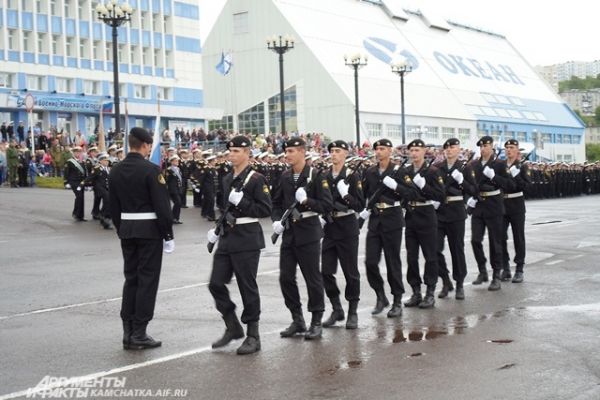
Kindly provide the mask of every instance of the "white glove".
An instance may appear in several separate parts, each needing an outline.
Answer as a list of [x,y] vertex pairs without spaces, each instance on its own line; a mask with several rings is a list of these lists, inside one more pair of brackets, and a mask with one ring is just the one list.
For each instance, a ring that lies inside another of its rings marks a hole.
[[81,186],[78,186],[76,189],[76,191],[81,191],[81,189],[82,191]]
[[324,226],[325,226],[327,222],[323,217],[319,215],[319,220],[321,224],[321,227],[324,228]]
[[196,188],[194,188],[194,190],[196,193],[200,193],[200,189]]
[[419,173],[414,176],[413,181],[418,188],[419,186],[419,189],[423,189],[424,185],[425,187],[426,182],[425,178],[423,178]]
[[66,184],[65,185],[65,189],[71,189],[71,185],[68,183]]
[[295,193],[295,199],[296,199],[298,203],[303,204],[307,199],[307,194],[304,188],[302,187],[300,188],[298,188]]
[[359,217],[363,219],[364,220],[368,219],[370,215],[371,211],[370,210],[364,209],[359,213]]
[[207,232],[207,239],[209,243],[215,243],[218,241],[219,237],[216,233],[215,235],[215,228],[211,229]]
[[478,200],[472,197],[470,197],[467,201],[467,206],[471,208],[475,208],[478,201]]
[[483,170],[483,174],[488,178],[491,180],[492,179],[495,177],[495,171],[491,168],[487,166],[485,166],[485,168]]
[[452,177],[459,185],[463,183],[464,179],[464,175],[459,171],[460,170],[454,169],[451,174]]
[[396,190],[398,184],[394,179],[389,176],[385,176],[383,180],[383,184],[392,190]]
[[517,167],[513,165],[509,170],[513,178],[517,176],[520,172],[520,168],[517,168]]
[[282,224],[281,221],[274,221],[272,225],[274,233],[280,235],[284,232],[285,228]]
[[432,202],[435,210],[436,210],[440,207],[441,203],[437,201],[433,200]]
[[175,245],[174,240],[169,240],[167,241],[163,240],[163,251],[166,253],[171,253],[174,251]]
[[346,183],[342,180],[340,180],[337,184],[337,189],[341,197],[343,198],[347,196],[349,192],[349,184]]
[[229,202],[236,206],[239,204],[244,196],[244,195],[243,191],[240,191],[232,190],[229,195],[229,199],[228,197]]

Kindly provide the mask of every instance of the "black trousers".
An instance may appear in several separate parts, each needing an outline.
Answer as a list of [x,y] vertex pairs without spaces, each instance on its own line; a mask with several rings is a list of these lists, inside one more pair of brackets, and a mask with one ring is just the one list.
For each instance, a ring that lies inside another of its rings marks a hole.
[[487,227],[490,252],[490,263],[494,272],[499,272],[502,268],[502,247],[501,243],[503,219],[502,215],[484,218],[480,216],[472,216],[471,221],[471,225],[472,233],[471,242],[475,258],[478,266],[479,272],[486,272],[486,260],[483,248],[483,236]]
[[301,312],[302,306],[296,279],[296,267],[298,264],[306,283],[308,294],[308,312],[323,312],[325,307],[324,304],[324,289],[322,275],[319,267],[320,249],[320,241],[313,242],[299,246],[281,246],[280,255],[280,273],[279,280],[286,307],[292,312]]
[[153,317],[161,269],[163,246],[162,239],[121,239],[121,245],[124,261],[124,272],[125,280],[122,299],[121,318],[125,321],[132,321],[136,323],[142,323],[150,321]]
[[104,218],[110,218],[109,196],[109,194],[108,190],[101,190],[103,191],[98,191],[98,196],[101,200],[101,206],[99,210],[99,215],[103,217]]
[[437,240],[438,274],[443,278],[448,277],[449,273],[443,252],[444,248],[445,236],[448,241],[448,246],[450,250],[452,265],[452,278],[457,282],[462,283],[467,274],[466,260],[464,250],[465,220],[457,220],[459,221],[444,222],[438,221]]
[[321,257],[322,263],[322,275],[325,292],[328,298],[334,298],[339,297],[340,291],[336,283],[335,275],[337,271],[338,259],[346,281],[345,295],[346,301],[359,301],[360,295],[360,274],[358,268],[358,251],[359,237],[355,236],[325,243],[324,240]]
[[71,188],[75,196],[73,214],[76,218],[84,219],[84,188],[80,186],[80,190],[76,189],[79,187],[77,182],[73,182],[75,183],[71,183]]
[[100,212],[100,208],[101,202],[103,198],[98,192],[95,188],[93,191],[93,207],[91,212],[92,216],[99,216]]
[[388,282],[391,288],[391,293],[395,296],[401,296],[404,292],[404,288],[402,280],[402,268],[400,256],[400,252],[402,240],[402,229],[382,233],[369,230],[366,239],[366,255],[365,259],[367,278],[370,285],[376,292],[384,292],[383,278],[380,273],[379,264],[381,257],[381,252],[383,251],[386,265]]
[[209,284],[209,290],[215,301],[217,309],[223,316],[235,310],[236,306],[231,300],[226,284],[230,283],[233,275],[235,274],[236,279],[244,307],[241,319],[243,323],[255,322],[259,320],[260,312],[260,297],[256,279],[260,256],[260,250],[254,250],[229,254],[216,252],[213,261],[213,267]]
[[172,212],[174,220],[179,220],[180,218],[181,204],[181,197],[179,193],[169,193],[172,203],[173,201]]
[[525,261],[526,250],[525,233],[525,213],[505,215],[503,221],[502,242],[503,268],[509,269],[509,255],[507,246],[508,234],[508,227],[510,224],[511,227],[513,238],[515,253],[514,261],[516,265],[516,270],[522,272]]
[[182,191],[180,196],[181,198],[181,206],[183,207],[187,206],[187,197],[188,183],[188,179],[186,178],[182,178]]
[[[425,228],[416,229],[407,224],[405,232],[405,237],[407,253],[407,281],[412,288],[419,287],[424,280],[425,285],[435,287],[438,279],[438,273],[436,247],[437,224],[433,223]],[[419,247],[425,259],[424,274],[422,281],[421,278],[419,268]]]
[[202,205],[202,191],[198,192],[197,193],[194,189],[193,192],[193,206],[196,207],[201,207]]
[[205,217],[210,217],[215,218],[215,209],[214,211],[215,204],[215,200],[214,193],[211,191],[207,191],[203,192],[202,202],[202,206],[201,215]]

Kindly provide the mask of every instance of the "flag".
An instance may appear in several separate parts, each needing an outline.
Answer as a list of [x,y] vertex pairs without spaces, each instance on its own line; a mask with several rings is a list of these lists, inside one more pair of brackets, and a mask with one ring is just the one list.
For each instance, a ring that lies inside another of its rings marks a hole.
[[103,152],[106,150],[105,139],[105,135],[103,121],[104,105],[101,100],[100,105],[99,117],[98,130],[97,139],[98,143],[98,147],[101,152]]
[[161,155],[160,120],[160,100],[157,100],[157,113],[153,138],[152,151],[151,149],[150,161],[159,166],[160,168],[161,160]]
[[220,62],[216,65],[216,69],[220,74],[224,76],[228,74],[230,71],[233,64],[232,63],[232,56],[230,52],[226,54],[222,51]]

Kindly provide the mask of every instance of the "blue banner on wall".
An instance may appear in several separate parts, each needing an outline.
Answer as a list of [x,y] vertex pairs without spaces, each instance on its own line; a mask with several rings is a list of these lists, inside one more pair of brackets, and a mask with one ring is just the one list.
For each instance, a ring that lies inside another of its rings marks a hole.
[[[79,98],[73,98],[50,96],[34,96],[35,101],[34,110],[42,110],[70,112],[99,113],[100,111],[100,107],[102,107],[104,113],[108,113],[112,112],[112,102],[103,102]],[[15,95],[9,96],[8,107],[25,108],[25,96]]]

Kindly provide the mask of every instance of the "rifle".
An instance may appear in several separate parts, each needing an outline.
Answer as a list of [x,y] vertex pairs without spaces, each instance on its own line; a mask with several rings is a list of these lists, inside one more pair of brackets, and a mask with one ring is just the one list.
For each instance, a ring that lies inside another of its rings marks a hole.
[[[236,218],[232,216],[229,212],[232,204],[228,201],[226,206],[216,223],[215,232],[216,236],[220,236],[226,224],[233,228],[235,225]],[[239,190],[242,191],[248,181],[254,172],[255,171],[249,171],[247,176]],[[207,244],[208,253],[212,253],[216,242],[213,243],[209,242]],[[232,190],[236,190],[233,187]]]
[[[379,200],[379,198],[383,192],[387,187],[381,182],[377,190],[373,194],[367,203],[366,209],[371,210]],[[400,166],[396,165],[394,168],[392,173],[389,177],[395,178],[396,173],[400,170]],[[359,216],[358,221],[359,229],[362,229],[365,221],[366,220]]]
[[[301,214],[297,208],[300,205],[297,200],[293,200],[295,201],[288,207],[284,213],[281,218],[282,225],[284,226],[284,230],[288,230],[290,222],[290,218],[294,220],[298,220],[302,218]],[[280,235],[274,232],[271,236],[272,243],[275,244],[277,241]],[[304,190],[308,193],[311,187],[313,180],[312,180],[307,183]]]

